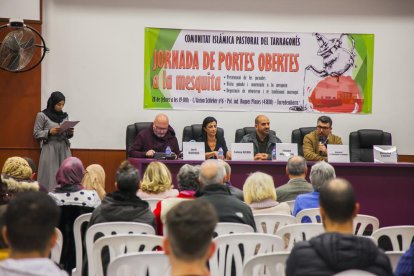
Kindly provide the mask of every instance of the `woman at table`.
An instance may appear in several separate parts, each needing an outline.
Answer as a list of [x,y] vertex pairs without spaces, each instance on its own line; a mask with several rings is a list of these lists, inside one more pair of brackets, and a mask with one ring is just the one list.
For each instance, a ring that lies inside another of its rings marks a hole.
[[205,155],[206,159],[218,159],[218,152],[221,147],[223,151],[223,157],[230,160],[230,152],[228,151],[225,139],[223,135],[218,135],[217,130],[217,120],[213,117],[207,117],[203,120],[202,127],[202,134],[197,140],[197,142],[205,142]]
[[52,93],[47,103],[47,108],[37,114],[34,126],[34,138],[40,141],[41,153],[39,163],[38,176],[37,181],[49,191],[53,191],[56,186],[56,174],[63,161],[68,157],[71,156],[69,139],[73,137],[73,129],[69,129],[63,132],[59,132],[61,123],[68,120],[68,114],[62,110],[65,104],[65,97],[61,92],[57,91]]

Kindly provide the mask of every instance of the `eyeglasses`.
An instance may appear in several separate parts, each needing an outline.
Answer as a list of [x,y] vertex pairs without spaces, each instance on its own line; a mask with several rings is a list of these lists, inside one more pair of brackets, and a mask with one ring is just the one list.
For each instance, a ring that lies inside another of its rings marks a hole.
[[331,127],[323,126],[319,126],[318,124],[317,128],[319,129],[326,130],[331,129]]

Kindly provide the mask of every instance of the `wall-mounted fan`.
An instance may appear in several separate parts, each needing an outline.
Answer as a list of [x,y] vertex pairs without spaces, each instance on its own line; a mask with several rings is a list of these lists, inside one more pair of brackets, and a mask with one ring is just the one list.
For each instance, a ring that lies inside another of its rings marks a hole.
[[[40,64],[45,56],[49,49],[47,48],[44,40],[38,31],[29,26],[24,24],[23,20],[10,19],[9,23],[0,27],[0,37],[3,37],[2,32],[6,29],[6,34],[0,44],[0,69],[15,73],[24,72],[31,70]],[[38,48],[40,50],[40,54],[36,53]],[[41,42],[40,44],[36,44],[36,40]],[[32,60],[34,56],[36,58]]]

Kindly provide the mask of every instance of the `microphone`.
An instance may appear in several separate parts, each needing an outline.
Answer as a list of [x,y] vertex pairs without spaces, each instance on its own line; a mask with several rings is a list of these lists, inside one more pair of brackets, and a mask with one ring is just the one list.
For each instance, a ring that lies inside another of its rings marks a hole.
[[[327,141],[324,136],[321,135],[319,136],[318,137],[319,144],[325,144]],[[319,155],[322,155],[322,151],[319,151]]]

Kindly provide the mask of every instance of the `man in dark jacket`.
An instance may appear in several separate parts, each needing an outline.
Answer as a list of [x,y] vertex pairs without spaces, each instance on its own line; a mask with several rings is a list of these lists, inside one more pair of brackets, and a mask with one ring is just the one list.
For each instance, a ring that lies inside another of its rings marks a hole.
[[139,175],[138,170],[133,167],[128,161],[124,161],[119,168],[116,175],[116,183],[117,191],[112,193],[108,193],[102,201],[101,205],[94,210],[90,221],[88,227],[94,224],[106,222],[122,221],[146,223],[156,228],[155,218],[149,207],[149,204],[136,196],[139,180]]
[[323,223],[326,233],[322,234],[307,241],[297,243],[294,247],[287,261],[286,275],[332,275],[342,271],[354,269],[367,271],[377,275],[393,275],[389,259],[382,250],[377,247],[369,238],[353,236],[353,219],[359,211],[359,205],[355,200],[353,189],[350,183],[342,179],[333,179],[321,188],[319,197],[320,203],[320,211]]
[[166,114],[158,114],[155,118],[153,123],[150,126],[150,127],[139,132],[135,138],[132,146],[128,149],[130,157],[141,158],[152,158],[156,152],[165,152],[167,147],[169,146],[172,153],[175,153],[177,157],[180,152],[177,138],[174,130],[169,124],[169,120]]
[[272,151],[276,144],[277,143],[282,143],[282,141],[276,136],[270,132],[270,122],[268,117],[264,115],[258,115],[255,119],[255,127],[256,131],[252,133],[245,135],[239,143],[253,143],[254,151],[254,160],[271,160]]
[[215,208],[219,218],[219,222],[229,222],[246,224],[252,226],[256,232],[256,228],[252,212],[249,206],[231,194],[228,187],[225,184],[225,169],[222,164],[222,163],[217,160],[207,160],[200,166],[199,180],[200,184],[205,187],[199,200],[204,200],[211,203]]

